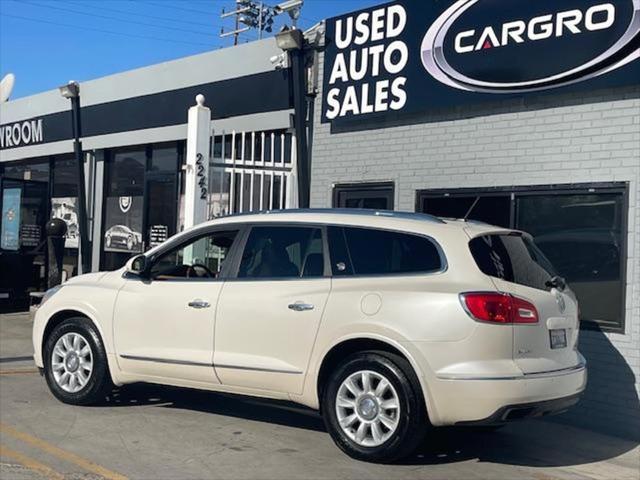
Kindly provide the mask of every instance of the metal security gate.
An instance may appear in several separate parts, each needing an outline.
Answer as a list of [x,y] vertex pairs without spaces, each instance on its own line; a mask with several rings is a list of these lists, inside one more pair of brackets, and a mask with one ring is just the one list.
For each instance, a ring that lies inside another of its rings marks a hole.
[[212,148],[209,166],[209,195],[208,210],[210,219],[231,214],[298,207],[298,198],[296,173],[296,161],[295,136],[284,130],[262,132],[216,132],[212,139]]

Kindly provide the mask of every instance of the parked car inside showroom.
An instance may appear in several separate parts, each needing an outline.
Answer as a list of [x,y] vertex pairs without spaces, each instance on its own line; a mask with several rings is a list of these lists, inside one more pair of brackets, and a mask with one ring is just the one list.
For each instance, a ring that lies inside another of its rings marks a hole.
[[33,334],[36,361],[54,395],[63,402],[80,405],[98,402],[110,388],[135,382],[148,382],[288,400],[319,410],[335,443],[353,458],[386,463],[409,455],[434,427],[452,425],[501,425],[508,421],[564,411],[577,401],[586,384],[586,362],[578,351],[578,306],[574,295],[526,233],[477,223],[399,212],[304,210],[232,216],[199,225],[132,259],[119,271],[81,275],[48,292],[35,315]]
[[132,251],[141,245],[142,241],[142,235],[139,233],[124,225],[114,225],[105,232],[105,248],[123,248],[129,251]]

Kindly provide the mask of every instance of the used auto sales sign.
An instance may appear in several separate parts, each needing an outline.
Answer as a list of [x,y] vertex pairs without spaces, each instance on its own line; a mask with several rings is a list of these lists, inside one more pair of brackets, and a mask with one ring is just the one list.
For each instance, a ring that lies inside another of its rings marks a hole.
[[472,103],[526,95],[536,95],[640,84],[640,0],[399,0],[391,3],[327,20],[323,98],[323,123],[363,120],[383,115],[424,112],[430,109],[462,106]]

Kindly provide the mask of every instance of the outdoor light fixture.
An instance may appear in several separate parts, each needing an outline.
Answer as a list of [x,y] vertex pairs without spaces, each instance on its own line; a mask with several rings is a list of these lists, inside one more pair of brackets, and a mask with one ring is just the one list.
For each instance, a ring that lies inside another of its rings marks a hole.
[[304,39],[302,31],[298,29],[289,29],[287,28],[276,34],[276,39],[277,45],[281,50],[287,51],[302,50],[303,46]]
[[79,95],[79,84],[74,81],[70,81],[65,85],[58,88],[62,96],[67,99],[77,98]]
[[276,44],[286,55],[290,61],[294,114],[294,126],[296,133],[296,144],[299,206],[301,208],[309,208],[310,190],[309,168],[310,162],[308,155],[308,140],[307,117],[308,112],[306,94],[306,80],[305,53],[304,49],[305,41],[303,31],[285,26],[276,36]]

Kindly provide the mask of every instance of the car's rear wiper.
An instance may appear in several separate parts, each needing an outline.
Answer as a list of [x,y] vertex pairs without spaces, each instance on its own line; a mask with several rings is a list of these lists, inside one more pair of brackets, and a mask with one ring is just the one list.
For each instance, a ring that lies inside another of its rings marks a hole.
[[565,290],[567,285],[566,286],[566,282],[564,278],[559,276],[554,276],[545,282],[545,286],[549,287],[550,288],[555,288],[561,291]]

